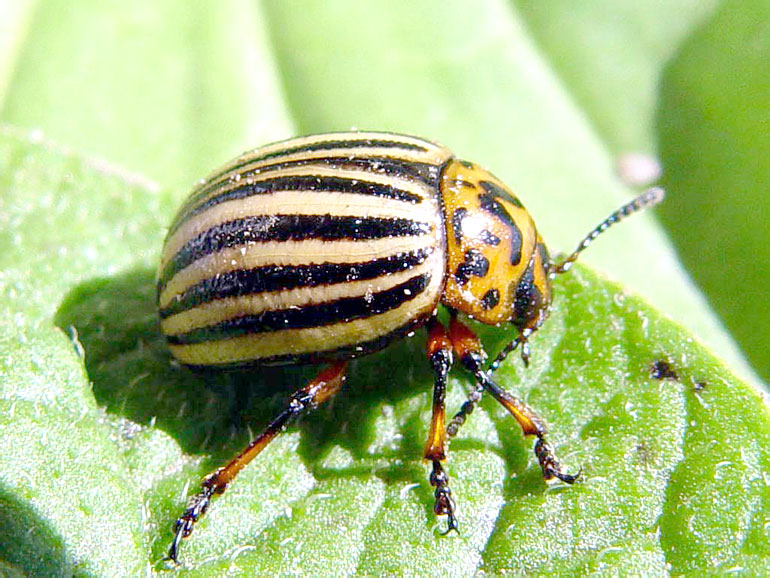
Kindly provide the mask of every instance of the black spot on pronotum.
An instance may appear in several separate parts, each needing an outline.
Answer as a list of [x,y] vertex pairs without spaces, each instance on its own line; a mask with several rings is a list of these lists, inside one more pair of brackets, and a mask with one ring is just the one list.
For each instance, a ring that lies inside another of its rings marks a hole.
[[514,285],[514,309],[512,321],[517,327],[526,327],[535,320],[542,311],[543,307],[543,297],[534,280],[534,260],[532,260],[521,279]]
[[490,266],[489,261],[485,258],[481,252],[476,249],[470,249],[465,252],[465,259],[456,269],[454,276],[458,284],[462,285],[466,284],[471,276],[484,277],[488,272]]
[[473,183],[469,181],[462,179],[455,179],[454,182],[455,185],[461,188],[466,188],[473,189],[474,187]]
[[493,309],[494,307],[498,305],[500,298],[500,292],[496,289],[489,289],[481,299],[481,305],[484,309],[489,310]]
[[550,257],[547,248],[542,242],[537,244],[536,250],[540,257],[543,268],[549,272],[551,265]]
[[462,223],[463,219],[466,217],[468,212],[467,209],[461,207],[455,210],[452,216],[452,225],[456,243],[461,243],[463,238]]
[[485,229],[480,232],[479,238],[484,244],[491,246],[496,246],[500,244],[501,239],[488,230]]
[[515,266],[521,262],[522,256],[522,247],[523,239],[521,231],[512,216],[498,200],[498,196],[486,192],[479,195],[480,208],[485,211],[493,215],[507,227],[510,233],[511,249],[510,263]]
[[679,379],[678,375],[675,370],[669,362],[664,360],[655,360],[650,367],[650,375],[653,379],[662,380],[673,380],[678,381]]
[[481,180],[479,184],[487,193],[495,197],[501,198],[513,204],[519,208],[523,208],[523,206],[519,199],[504,188],[491,181]]

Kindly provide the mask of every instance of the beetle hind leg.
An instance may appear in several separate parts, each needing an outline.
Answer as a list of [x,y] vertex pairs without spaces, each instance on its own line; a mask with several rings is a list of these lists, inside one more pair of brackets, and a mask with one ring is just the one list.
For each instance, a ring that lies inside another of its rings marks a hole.
[[192,533],[194,525],[205,513],[214,495],[223,493],[228,485],[247,464],[252,460],[299,415],[318,406],[335,395],[344,384],[348,362],[337,362],[319,373],[309,384],[295,392],[291,397],[287,407],[250,443],[248,447],[226,465],[209,474],[201,483],[201,490],[190,499],[184,512],[175,522],[175,536],[168,553],[167,558],[177,563],[181,541]]

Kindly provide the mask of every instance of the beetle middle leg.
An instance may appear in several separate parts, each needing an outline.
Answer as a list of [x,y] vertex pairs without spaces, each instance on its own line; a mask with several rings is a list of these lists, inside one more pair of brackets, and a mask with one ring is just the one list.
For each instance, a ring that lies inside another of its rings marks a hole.
[[450,437],[455,435],[480,398],[482,391],[486,390],[514,417],[521,427],[525,436],[533,435],[538,438],[533,449],[542,470],[544,479],[548,481],[556,478],[568,484],[574,483],[580,476],[580,471],[576,474],[568,474],[563,471],[551,445],[546,439],[547,429],[543,421],[524,401],[508,392],[497,384],[483,368],[485,357],[480,341],[476,335],[453,315],[450,320],[449,335],[455,354],[460,362],[476,379],[476,387],[470,394],[468,400],[450,422],[447,428]]
[[201,484],[201,491],[190,499],[184,513],[177,520],[175,526],[175,536],[167,557],[177,563],[181,541],[192,533],[194,525],[205,513],[213,496],[224,492],[227,486],[247,464],[251,461],[296,417],[328,400],[336,394],[344,383],[348,366],[348,361],[336,363],[321,371],[309,384],[295,392],[291,397],[288,405],[263,431],[249,446],[227,464],[205,477]]

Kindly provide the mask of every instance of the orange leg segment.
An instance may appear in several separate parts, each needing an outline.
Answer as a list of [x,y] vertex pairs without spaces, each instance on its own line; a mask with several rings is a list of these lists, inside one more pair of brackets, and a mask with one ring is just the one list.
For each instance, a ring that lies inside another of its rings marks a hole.
[[483,391],[489,392],[516,420],[520,424],[524,435],[535,435],[537,439],[534,450],[546,480],[557,478],[565,483],[572,484],[579,478],[580,472],[575,475],[564,473],[551,445],[546,440],[547,429],[543,421],[524,401],[508,392],[491,379],[489,372],[482,369],[486,356],[476,335],[453,315],[450,322],[449,335],[455,354],[463,366],[475,377],[476,387],[469,395],[469,399],[447,425],[447,432],[450,437],[454,436],[480,399]]
[[223,493],[228,485],[247,464],[251,461],[294,419],[302,413],[314,408],[333,397],[340,389],[344,383],[348,365],[346,361],[336,363],[321,371],[309,384],[292,395],[288,405],[248,447],[226,465],[213,472],[202,481],[201,491],[190,499],[184,513],[177,520],[175,537],[167,557],[177,563],[181,541],[191,534],[195,523],[205,514],[213,495]]
[[427,356],[434,370],[434,386],[431,427],[424,455],[425,459],[432,461],[432,471],[430,477],[430,484],[436,488],[434,494],[434,514],[447,516],[447,528],[446,533],[457,529],[457,521],[454,512],[455,508],[449,485],[449,479],[441,464],[446,458],[445,397],[447,378],[453,362],[452,345],[444,327],[434,318],[428,322]]

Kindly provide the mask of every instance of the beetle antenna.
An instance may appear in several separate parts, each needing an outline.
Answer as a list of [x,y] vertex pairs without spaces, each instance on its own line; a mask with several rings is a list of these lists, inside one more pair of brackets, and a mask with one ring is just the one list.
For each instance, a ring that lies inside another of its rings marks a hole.
[[[551,279],[560,274],[567,273],[579,256],[599,235],[618,222],[635,213],[655,205],[662,201],[665,196],[665,191],[657,186],[645,191],[612,213],[589,233],[580,243],[572,254],[550,268],[549,275]],[[504,347],[490,364],[488,370],[490,374],[497,370],[501,364],[511,352],[522,346],[522,359],[527,367],[529,359],[529,349],[527,339],[533,330],[529,329],[524,331]]]
[[595,228],[582,240],[573,253],[559,263],[551,267],[549,275],[552,278],[559,274],[567,273],[579,256],[597,237],[611,226],[631,215],[644,209],[655,205],[662,201],[665,195],[665,191],[662,188],[654,187],[647,190],[611,214]]

